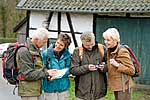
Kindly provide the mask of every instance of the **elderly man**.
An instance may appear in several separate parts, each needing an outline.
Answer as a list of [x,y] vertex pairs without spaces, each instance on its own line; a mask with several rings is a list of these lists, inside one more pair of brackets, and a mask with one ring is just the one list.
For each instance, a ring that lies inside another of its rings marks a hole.
[[71,69],[71,73],[76,76],[75,79],[75,90],[76,100],[105,100],[105,98],[107,87],[107,81],[106,77],[105,68],[107,68],[104,64],[102,67],[104,68],[100,68],[100,64],[101,66],[103,59],[104,61],[104,49],[102,44],[99,44],[95,42],[95,37],[93,33],[89,32],[86,32],[81,35],[82,47],[79,47],[75,49],[72,56]]
[[27,42],[27,44],[28,48],[24,47],[20,48],[17,53],[17,63],[20,69],[19,70],[19,76],[23,76],[20,78],[19,77],[18,94],[20,97],[21,95],[22,100],[41,100],[41,95],[42,91],[41,84],[41,79],[44,78],[51,76],[53,76],[55,73],[55,71],[44,69],[44,68],[41,55],[39,48],[40,48],[46,44],[47,43],[48,35],[49,32],[44,28],[39,28],[35,31],[37,32],[32,36],[32,39],[28,39]]

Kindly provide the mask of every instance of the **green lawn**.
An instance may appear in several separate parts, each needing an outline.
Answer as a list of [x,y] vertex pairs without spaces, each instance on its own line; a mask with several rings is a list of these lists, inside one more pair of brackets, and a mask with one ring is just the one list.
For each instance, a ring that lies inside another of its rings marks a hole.
[[[70,94],[70,100],[75,100],[74,87],[74,82],[73,78],[70,78],[71,83]],[[144,97],[144,93],[143,93],[140,91],[133,91],[132,98],[132,100],[138,100],[138,98]],[[115,100],[113,93],[109,90],[108,91],[106,96],[106,100]]]

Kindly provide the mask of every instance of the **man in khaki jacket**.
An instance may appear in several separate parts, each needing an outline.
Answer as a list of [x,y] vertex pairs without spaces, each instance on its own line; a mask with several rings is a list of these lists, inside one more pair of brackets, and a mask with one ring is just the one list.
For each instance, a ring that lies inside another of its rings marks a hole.
[[41,84],[41,79],[43,78],[47,78],[47,77],[55,75],[56,72],[52,70],[50,70],[44,69],[42,57],[40,51],[39,47],[40,48],[45,45],[46,42],[47,44],[48,34],[49,32],[44,28],[38,28],[32,38],[27,40],[27,44],[28,48],[24,47],[22,47],[18,50],[17,55],[18,55],[17,59],[17,63],[20,69],[19,70],[19,76],[23,76],[21,77],[23,78],[19,79],[18,91],[18,95],[21,96],[22,100],[41,100],[41,95],[42,91]]

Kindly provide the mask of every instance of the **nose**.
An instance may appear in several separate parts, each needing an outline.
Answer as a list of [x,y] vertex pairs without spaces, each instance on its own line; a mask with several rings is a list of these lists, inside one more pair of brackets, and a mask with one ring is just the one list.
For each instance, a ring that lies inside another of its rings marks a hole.
[[58,43],[57,44],[56,46],[59,47],[62,45]]

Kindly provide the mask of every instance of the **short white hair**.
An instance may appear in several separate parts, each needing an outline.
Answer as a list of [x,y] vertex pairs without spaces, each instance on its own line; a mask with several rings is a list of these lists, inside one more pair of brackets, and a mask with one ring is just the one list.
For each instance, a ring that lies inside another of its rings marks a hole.
[[112,39],[118,41],[116,42],[120,43],[120,38],[119,31],[115,28],[108,28],[103,34],[104,39],[108,38],[106,37],[111,37]]
[[35,35],[34,33],[31,38],[33,39],[38,38],[39,40],[43,40],[44,38],[48,38],[48,34],[49,34],[48,30],[44,28],[37,28],[36,33],[35,31]]

